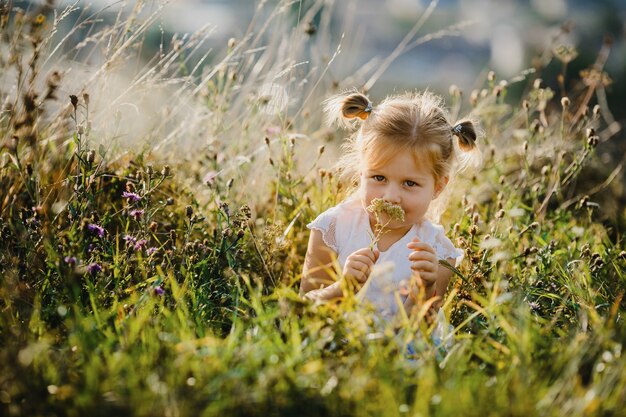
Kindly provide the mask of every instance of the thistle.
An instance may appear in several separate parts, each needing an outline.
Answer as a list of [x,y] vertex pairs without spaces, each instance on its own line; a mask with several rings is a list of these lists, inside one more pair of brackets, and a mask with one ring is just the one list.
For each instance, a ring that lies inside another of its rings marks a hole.
[[[369,206],[365,207],[367,211],[374,214],[376,219],[376,227],[375,233],[370,244],[370,249],[373,249],[376,244],[379,240],[386,226],[392,221],[396,221],[403,222],[405,219],[405,213],[401,206],[388,202],[381,198],[374,198]],[[383,225],[382,216],[383,214],[387,215],[388,219]]]

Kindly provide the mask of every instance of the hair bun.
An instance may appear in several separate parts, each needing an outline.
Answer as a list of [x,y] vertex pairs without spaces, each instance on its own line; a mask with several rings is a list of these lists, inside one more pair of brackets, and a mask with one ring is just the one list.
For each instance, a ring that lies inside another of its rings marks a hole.
[[355,92],[350,92],[331,97],[323,103],[328,125],[332,125],[336,123],[344,127],[350,127],[354,125],[347,121],[357,118],[365,121],[369,116],[373,108],[372,104],[368,98],[363,94]]
[[363,120],[366,120],[372,110],[372,104],[366,96],[360,93],[354,93],[345,97],[341,109],[343,117],[347,119],[351,119],[357,117]]
[[451,129],[452,134],[458,138],[459,147],[464,151],[469,151],[473,150],[476,146],[475,142],[477,138],[476,132],[474,126],[472,122],[468,120],[464,120],[454,125]]

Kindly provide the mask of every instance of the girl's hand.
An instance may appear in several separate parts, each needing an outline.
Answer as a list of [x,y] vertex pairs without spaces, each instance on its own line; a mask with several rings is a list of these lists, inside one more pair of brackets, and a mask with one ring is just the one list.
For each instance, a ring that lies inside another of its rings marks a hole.
[[365,283],[369,277],[373,266],[377,260],[380,254],[379,249],[362,248],[349,255],[344,266],[343,273],[344,279],[349,277],[355,279],[360,284]]
[[414,238],[407,246],[412,251],[408,258],[411,262],[411,269],[418,273],[424,287],[428,289],[434,285],[437,280],[439,265],[437,257],[433,248],[429,244],[422,242],[417,238]]

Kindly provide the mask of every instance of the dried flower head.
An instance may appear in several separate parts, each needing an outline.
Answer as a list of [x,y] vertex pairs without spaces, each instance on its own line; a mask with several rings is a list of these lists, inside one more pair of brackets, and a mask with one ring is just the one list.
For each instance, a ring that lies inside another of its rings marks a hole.
[[403,222],[405,218],[405,213],[401,206],[388,202],[381,198],[374,198],[371,202],[371,204],[366,208],[368,212],[378,215],[384,214],[388,215],[390,219],[396,221]]
[[574,46],[568,45],[558,45],[553,51],[556,58],[562,62],[566,64],[574,60],[578,55],[578,51]]

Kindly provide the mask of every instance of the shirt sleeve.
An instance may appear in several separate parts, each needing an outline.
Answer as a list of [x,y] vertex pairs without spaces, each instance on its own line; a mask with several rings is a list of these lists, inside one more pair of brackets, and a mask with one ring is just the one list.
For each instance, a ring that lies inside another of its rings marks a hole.
[[328,247],[337,252],[338,250],[336,235],[337,218],[338,212],[335,206],[320,214],[317,218],[308,224],[307,225],[308,229],[321,231],[323,240]]
[[461,262],[464,256],[463,250],[456,248],[450,240],[445,234],[443,227],[440,225],[433,225],[435,228],[435,232],[433,248],[435,251],[439,259],[447,259],[451,258],[455,259],[455,266],[458,266]]

